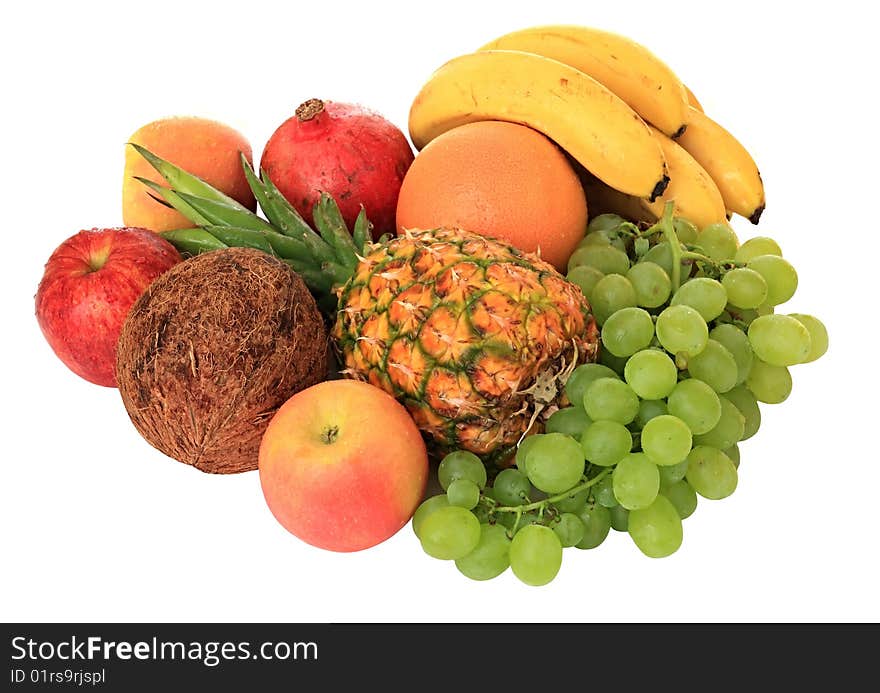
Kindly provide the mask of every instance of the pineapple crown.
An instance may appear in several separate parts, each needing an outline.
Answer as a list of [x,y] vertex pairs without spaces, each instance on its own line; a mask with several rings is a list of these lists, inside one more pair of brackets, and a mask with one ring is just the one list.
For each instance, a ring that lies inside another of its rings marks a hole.
[[240,154],[241,164],[247,181],[264,215],[265,219],[196,176],[161,158],[138,144],[128,143],[162,175],[167,186],[139,176],[134,177],[150,189],[153,200],[176,210],[194,224],[193,228],[166,231],[159,234],[184,254],[192,255],[228,247],[249,247],[261,250],[285,262],[303,278],[322,310],[329,314],[334,313],[337,305],[336,292],[353,275],[360,260],[368,253],[372,243],[370,223],[362,206],[353,228],[349,230],[336,202],[329,194],[322,192],[313,209],[314,230],[279,191],[263,169],[258,177],[245,155]]

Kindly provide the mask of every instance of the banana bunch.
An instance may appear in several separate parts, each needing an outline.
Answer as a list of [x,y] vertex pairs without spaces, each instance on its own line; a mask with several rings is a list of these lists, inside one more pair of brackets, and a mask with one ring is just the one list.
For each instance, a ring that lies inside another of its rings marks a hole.
[[472,53],[456,57],[436,70],[414,99],[409,116],[409,132],[414,145],[420,149],[437,136],[457,126],[479,120],[503,120],[527,125],[551,138],[585,169],[582,176],[591,210],[613,211],[634,219],[650,220],[660,215],[666,202],[673,200],[677,213],[701,227],[728,219],[733,212],[757,223],[764,206],[764,189],[756,164],[745,148],[730,133],[705,114],[695,96],[665,64],[643,46],[623,36],[589,27],[560,25],[532,27],[501,36]]

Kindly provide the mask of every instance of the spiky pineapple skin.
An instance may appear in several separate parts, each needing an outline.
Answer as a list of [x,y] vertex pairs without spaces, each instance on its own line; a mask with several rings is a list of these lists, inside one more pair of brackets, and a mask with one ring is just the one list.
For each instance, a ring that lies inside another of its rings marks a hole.
[[[372,248],[339,292],[338,315],[332,332],[346,375],[380,387],[401,401],[438,452],[464,448],[488,460],[512,449],[532,423],[536,405],[545,416],[565,403],[560,376],[575,364],[596,360],[599,334],[588,303],[578,287],[568,282],[548,263],[500,242],[457,229],[414,230]],[[539,376],[557,381],[554,398],[538,407],[530,390]]]

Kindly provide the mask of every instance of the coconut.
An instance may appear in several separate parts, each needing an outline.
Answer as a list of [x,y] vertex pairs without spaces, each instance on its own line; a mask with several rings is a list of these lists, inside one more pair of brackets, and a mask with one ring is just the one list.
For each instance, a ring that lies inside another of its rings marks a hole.
[[322,317],[304,281],[286,264],[261,251],[244,248],[231,248],[205,253],[179,264],[155,280],[134,304],[125,321],[118,344],[116,370],[119,392],[132,423],[150,444],[172,458],[210,473],[234,473],[256,469],[260,439],[276,409],[295,393],[326,378],[328,334]]

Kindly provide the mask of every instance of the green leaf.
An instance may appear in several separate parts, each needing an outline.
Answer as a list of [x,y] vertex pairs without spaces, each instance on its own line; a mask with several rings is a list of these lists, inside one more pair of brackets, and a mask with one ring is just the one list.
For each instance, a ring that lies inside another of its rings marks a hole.
[[352,238],[357,251],[362,256],[367,255],[367,244],[372,241],[371,234],[372,225],[367,218],[364,206],[362,205],[354,225],[352,233]]
[[171,189],[164,187],[153,181],[139,176],[133,177],[162,198],[168,205],[176,210],[184,216],[195,225],[201,226],[209,223],[207,219],[200,214]]
[[187,194],[178,191],[179,197],[193,208],[211,224],[219,226],[230,226],[248,229],[274,231],[273,227],[267,222],[246,208],[236,207],[220,202]]
[[340,262],[347,266],[352,270],[358,265],[358,260],[355,245],[335,200],[328,193],[321,193],[320,197],[314,208],[313,215],[316,226],[324,239],[332,245]]
[[266,216],[272,224],[274,229],[287,236],[301,240],[305,243],[317,262],[335,259],[333,248],[327,243],[310,227],[296,210],[277,189],[263,170],[262,175],[265,181],[258,178],[246,158],[242,157],[242,165],[249,185]]
[[165,231],[159,235],[171,243],[182,253],[194,256],[206,252],[227,248],[228,246],[203,228],[190,228]]
[[210,185],[200,178],[159,157],[140,145],[133,143],[128,143],[156,169],[176,192],[183,193],[209,199],[235,207],[241,210],[248,210],[243,205]]
[[276,257],[277,253],[261,231],[245,228],[229,226],[207,226],[203,229],[230,247],[245,247],[257,249]]

